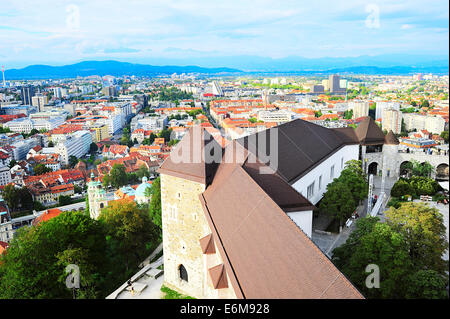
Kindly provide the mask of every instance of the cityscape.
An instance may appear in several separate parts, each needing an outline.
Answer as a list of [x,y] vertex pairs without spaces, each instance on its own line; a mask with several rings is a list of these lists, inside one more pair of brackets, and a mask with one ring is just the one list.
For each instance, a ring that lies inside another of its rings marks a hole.
[[[268,10],[266,1],[261,1],[261,12],[245,16],[234,2],[216,6],[198,1],[181,1],[176,4],[141,4],[174,21],[148,20],[135,11],[136,26],[128,26],[129,17],[123,17],[123,29],[97,30],[88,9],[96,8],[104,1],[66,3],[47,10],[52,14],[61,9],[64,28],[58,29],[54,20],[46,28],[33,18],[21,28],[9,26],[19,15],[28,16],[30,9],[8,0],[0,27],[2,75],[0,83],[0,300],[9,299],[428,299],[449,299],[449,127],[448,2],[433,1],[427,11],[437,13],[433,23],[422,15],[423,4],[414,2],[408,12],[388,1],[382,4],[348,3],[348,8],[325,9],[315,18],[330,17],[330,29],[342,19],[363,25],[348,32],[349,42],[324,36],[323,41],[303,40],[311,53],[296,53],[299,38],[318,35],[307,9],[299,10],[294,0]],[[217,315],[223,309],[207,310],[197,303],[185,303],[177,313]],[[244,313],[274,314],[270,301],[257,308],[231,308],[231,314]],[[304,16],[304,30],[297,38],[276,28],[290,26]],[[393,23],[419,41],[426,38],[423,52],[408,34],[398,38]],[[121,1],[116,8],[128,12],[138,4]],[[209,22],[215,11],[221,19],[236,14],[229,22]],[[205,17],[203,30],[193,20],[197,13]],[[105,40],[93,45],[97,35]],[[141,30],[155,27],[145,36]],[[371,43],[375,53],[364,49]],[[281,32],[277,48],[275,33]],[[111,25],[105,14],[102,22]],[[237,44],[235,54],[228,50]],[[409,12],[411,19],[400,19]]]

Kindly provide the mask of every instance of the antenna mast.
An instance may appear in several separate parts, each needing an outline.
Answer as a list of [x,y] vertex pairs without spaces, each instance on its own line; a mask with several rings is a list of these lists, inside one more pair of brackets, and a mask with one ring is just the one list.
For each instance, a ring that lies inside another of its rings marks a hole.
[[4,70],[4,66],[2,65],[3,80],[3,87],[6,87],[5,76]]

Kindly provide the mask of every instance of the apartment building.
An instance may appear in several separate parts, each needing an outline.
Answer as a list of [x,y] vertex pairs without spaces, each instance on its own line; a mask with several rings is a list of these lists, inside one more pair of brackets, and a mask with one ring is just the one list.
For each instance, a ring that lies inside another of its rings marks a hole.
[[17,161],[25,159],[29,151],[34,147],[39,144],[36,138],[28,138],[28,139],[11,144],[12,148],[12,155],[13,159]]
[[403,114],[403,118],[405,123],[406,130],[412,130],[416,129],[417,131],[424,130],[424,129],[430,132],[435,134],[439,134],[444,131],[446,122],[441,116],[436,116],[424,115],[408,113],[409,114]]
[[74,133],[64,141],[57,144],[55,148],[56,152],[60,154],[62,164],[67,165],[69,164],[69,160],[70,156],[75,156],[77,159],[89,152],[90,146],[92,142],[92,137],[90,132],[85,130],[81,130],[83,131],[78,131]]
[[361,101],[353,101],[348,104],[348,110],[353,110],[353,114],[352,118],[357,119],[355,118],[365,117],[369,115],[369,102]]
[[10,183],[11,183],[12,179],[11,178],[10,168],[7,166],[2,166],[4,165],[0,166],[0,186],[6,185]]
[[399,134],[401,133],[402,113],[401,111],[393,109],[388,108],[383,110],[382,121],[382,129],[388,131],[388,133],[391,129],[395,134]]

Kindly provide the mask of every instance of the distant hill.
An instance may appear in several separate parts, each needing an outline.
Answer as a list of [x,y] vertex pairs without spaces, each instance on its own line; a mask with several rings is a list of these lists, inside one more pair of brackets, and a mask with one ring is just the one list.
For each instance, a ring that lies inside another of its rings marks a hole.
[[271,72],[254,72],[252,73],[267,74],[288,74],[309,75],[326,74],[324,75],[333,74],[338,74],[342,75],[349,74],[355,74],[362,75],[360,74],[371,75],[410,75],[420,73],[448,74],[448,67],[443,66],[441,67],[416,67],[398,66],[388,67],[366,66],[352,66],[354,67],[337,68],[321,70],[304,70],[285,72],[279,72],[275,71]]
[[5,77],[8,79],[38,79],[61,78],[74,78],[78,76],[84,77],[93,75],[106,76],[104,75],[121,76],[126,75],[145,76],[166,75],[175,73],[179,74],[184,73],[218,74],[223,73],[238,73],[242,71],[230,68],[206,68],[195,66],[159,66],[113,61],[85,61],[79,63],[61,66],[37,65],[33,65],[20,69],[15,69],[5,70]]
[[[220,63],[230,67],[201,67],[192,65],[184,66],[169,65],[161,66],[114,61],[87,61],[74,64],[61,66],[33,65],[20,69],[5,70],[5,76],[8,80],[19,79],[28,79],[73,78],[79,76],[83,77],[93,75],[103,76],[107,75],[118,76],[128,75],[143,76],[151,76],[187,73],[197,73],[209,75],[228,74],[302,74],[306,75],[319,74],[329,74],[336,73],[340,74],[397,75],[404,75],[418,73],[449,74],[448,59],[430,57],[427,61],[421,56],[405,56],[403,62],[398,55],[395,59],[390,56],[363,57],[351,58],[327,58],[309,59],[296,57],[279,59],[262,58],[242,56],[240,61],[237,57],[221,59]],[[202,60],[190,61],[191,62],[209,66],[214,65],[212,58],[203,58]],[[181,65],[182,61],[164,61]]]

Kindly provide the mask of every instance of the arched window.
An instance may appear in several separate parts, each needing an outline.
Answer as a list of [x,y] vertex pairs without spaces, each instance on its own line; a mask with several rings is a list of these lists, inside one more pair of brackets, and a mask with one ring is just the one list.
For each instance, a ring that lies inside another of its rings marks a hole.
[[180,279],[186,281],[187,283],[188,279],[188,274],[186,268],[182,265],[180,265],[179,268],[179,273]]

